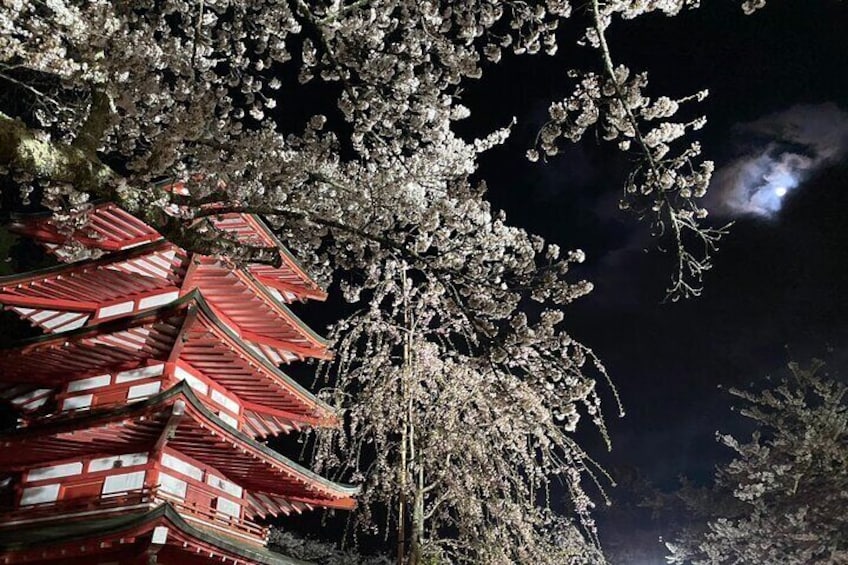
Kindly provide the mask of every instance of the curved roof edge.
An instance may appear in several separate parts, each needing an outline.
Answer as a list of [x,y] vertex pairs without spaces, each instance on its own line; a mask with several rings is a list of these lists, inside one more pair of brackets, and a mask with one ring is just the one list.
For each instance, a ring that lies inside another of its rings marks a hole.
[[180,396],[198,413],[217,428],[216,433],[230,436],[234,442],[240,443],[263,455],[272,463],[287,467],[302,476],[304,480],[313,482],[342,497],[352,497],[360,492],[360,487],[337,483],[323,477],[227,424],[203,404],[187,383],[183,381],[167,390],[141,401],[125,405],[72,414],[66,417],[58,417],[26,427],[14,429],[0,436],[0,441],[36,436],[47,433],[58,433],[72,429],[92,428],[119,418],[133,418],[136,414],[140,416],[154,408]]
[[30,528],[24,529],[18,528],[9,531],[9,540],[4,539],[2,528],[0,528],[0,552],[11,552],[45,548],[45,546],[81,541],[95,537],[116,536],[131,529],[142,528],[147,525],[154,527],[157,521],[166,520],[173,526],[185,534],[228,552],[263,565],[312,565],[311,563],[299,560],[267,549],[239,543],[228,537],[215,535],[208,531],[191,525],[175,510],[171,504],[166,502],[146,512],[138,512],[100,519],[94,517],[89,521],[70,527],[65,520],[54,524],[41,522],[31,528],[36,531],[34,536],[27,536]]
[[[157,308],[141,311],[136,314],[85,326],[57,334],[44,334],[16,341],[0,348],[0,351],[7,351],[50,341],[65,342],[77,337],[102,333],[106,331],[117,331],[148,318],[155,317],[160,313],[190,308],[194,303],[207,318],[221,331],[234,341],[239,342],[245,341],[216,315],[199,290],[195,289],[176,300]],[[241,349],[257,364],[280,380],[310,403],[330,414],[335,414],[335,410],[273,364],[266,358],[247,347]]]

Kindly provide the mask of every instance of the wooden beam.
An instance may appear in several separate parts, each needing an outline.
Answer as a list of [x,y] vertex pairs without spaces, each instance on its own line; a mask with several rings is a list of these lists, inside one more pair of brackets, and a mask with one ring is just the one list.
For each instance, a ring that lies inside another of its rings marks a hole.
[[165,446],[167,442],[175,436],[177,427],[185,414],[186,406],[184,400],[177,400],[172,406],[172,411],[168,420],[163,428],[152,449],[150,457],[155,459]]
[[30,308],[38,308],[50,310],[54,310],[81,312],[94,312],[99,306],[97,302],[69,300],[28,296],[6,293],[0,293],[0,303],[9,306],[16,306]]
[[[338,424],[338,419],[332,415],[327,418],[318,418],[306,415],[289,412],[257,404],[253,402],[243,401],[243,409],[250,410],[262,414],[266,414],[288,420],[297,421],[308,424],[315,425],[325,425],[334,423]],[[320,408],[316,406],[316,409]]]
[[261,335],[249,330],[241,330],[241,338],[256,343],[266,345],[280,350],[289,351],[301,357],[311,357],[328,360],[332,359],[332,355],[327,351],[326,347],[297,345],[289,341],[284,341],[275,339]]
[[188,333],[194,324],[197,318],[197,314],[198,310],[196,306],[192,304],[189,308],[184,320],[175,337],[173,347],[166,361],[169,363],[175,363],[179,359],[184,346],[190,338]]

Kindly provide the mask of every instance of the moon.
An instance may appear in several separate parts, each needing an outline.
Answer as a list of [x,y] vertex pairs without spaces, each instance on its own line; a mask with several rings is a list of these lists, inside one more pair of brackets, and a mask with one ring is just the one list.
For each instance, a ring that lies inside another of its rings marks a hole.
[[780,187],[775,188],[774,192],[777,197],[780,198],[784,197],[787,193],[788,192],[788,188],[783,186],[778,186]]

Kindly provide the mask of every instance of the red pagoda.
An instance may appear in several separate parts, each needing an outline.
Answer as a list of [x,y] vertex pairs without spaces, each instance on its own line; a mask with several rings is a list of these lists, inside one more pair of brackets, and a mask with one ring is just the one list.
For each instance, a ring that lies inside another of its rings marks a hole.
[[[23,563],[181,563],[299,563],[265,548],[268,530],[254,520],[316,508],[353,509],[355,489],[328,481],[265,446],[260,439],[306,427],[338,425],[334,412],[279,369],[280,364],[328,356],[325,342],[298,319],[286,304],[325,297],[257,216],[227,213],[213,219],[216,228],[241,243],[270,248],[281,254],[281,267],[262,265],[233,266],[224,259],[189,252],[169,242],[148,225],[113,204],[103,204],[91,211],[87,228],[72,235],[80,243],[103,252],[100,257],[22,275],[0,278],[0,303],[44,332],[0,353],[0,394],[17,410],[19,426],[0,436],[0,477],[6,477],[7,492],[0,517],[0,564]],[[48,218],[39,218],[14,226],[61,257],[66,238]]]

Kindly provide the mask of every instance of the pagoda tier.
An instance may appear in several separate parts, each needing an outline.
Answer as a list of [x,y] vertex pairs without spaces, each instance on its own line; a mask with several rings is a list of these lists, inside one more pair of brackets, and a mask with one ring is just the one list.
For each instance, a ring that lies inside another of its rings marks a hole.
[[211,535],[203,528],[198,528],[188,521],[168,503],[159,504],[150,509],[146,508],[156,497],[155,491],[141,491],[111,498],[113,506],[132,505],[133,509],[115,516],[96,515],[89,519],[79,519],[69,523],[49,524],[38,522],[23,523],[12,529],[0,529],[0,564],[45,563],[60,565],[92,565],[92,559],[96,558],[98,563],[121,565],[148,565],[152,562],[192,565],[223,563],[234,565],[310,565],[303,562],[233,538]]
[[[242,243],[258,247],[266,247],[280,254],[282,264],[279,268],[269,265],[249,265],[246,269],[261,282],[286,294],[288,300],[295,298],[301,300],[313,299],[322,300],[326,298],[326,293],[308,277],[303,269],[262,221],[253,215],[232,213],[208,217],[214,226]],[[124,251],[152,242],[163,241],[162,236],[144,222],[111,203],[104,203],[96,206],[88,213],[88,226],[72,235],[73,239],[90,248],[108,252]],[[61,245],[69,238],[57,228],[49,216],[36,216],[24,219],[11,226],[13,230],[41,242],[51,251],[62,257]]]
[[276,289],[268,287],[245,270],[235,270],[214,259],[201,256],[192,257],[172,244],[162,241],[138,247],[93,261],[63,265],[24,275],[0,277],[0,303],[47,332],[61,332],[166,304],[195,290],[200,290],[213,309],[239,333],[240,338],[252,342],[274,364],[285,363],[306,358],[327,358],[326,341],[309,329],[284,303],[285,295]]
[[[66,496],[78,484],[89,485],[95,476],[102,480],[91,486],[92,492],[104,493],[103,472],[121,468],[121,475],[109,475],[111,482],[123,476],[121,484],[135,489],[160,487],[187,504],[195,502],[193,488],[196,481],[199,490],[212,484],[245,511],[228,515],[252,517],[285,514],[317,506],[347,509],[353,508],[356,489],[330,482],[234,429],[204,406],[188,386],[182,383],[145,400],[122,406],[54,416],[35,425],[18,429],[0,438],[0,473],[27,472],[22,484],[21,501],[31,503],[44,497],[48,486]],[[163,477],[162,465],[175,471],[177,481],[170,473]],[[117,467],[115,456],[124,458]],[[56,502],[65,499],[61,496],[47,502]],[[218,485],[222,481],[228,485],[222,489]]]
[[[19,413],[19,427],[0,436],[0,478],[6,478],[5,504],[0,503],[0,563],[90,563],[95,556],[98,562],[263,563],[296,563],[263,549],[268,531],[253,520],[316,508],[353,509],[355,488],[328,481],[256,441],[260,438],[303,428],[339,425],[335,412],[279,369],[281,364],[308,358],[329,358],[326,342],[299,320],[286,304],[326,297],[258,218],[241,213],[209,217],[213,225],[233,241],[278,252],[281,265],[234,265],[228,259],[188,252],[162,238],[155,230],[114,205],[102,203],[89,213],[87,226],[69,236],[78,243],[102,251],[101,257],[0,279],[0,303],[45,332],[0,353],[0,395]],[[16,225],[15,230],[33,237],[62,259],[67,238],[47,217],[38,217]]]
[[254,347],[240,339],[239,335],[218,316],[199,292],[195,291],[171,304],[129,316],[56,334],[50,334],[21,342],[14,350],[0,351],[1,394],[22,410],[28,420],[56,408],[66,411],[139,400],[184,379],[197,392],[204,403],[232,425],[254,437],[273,435],[306,426],[336,425],[336,419],[332,410],[271,363]]

